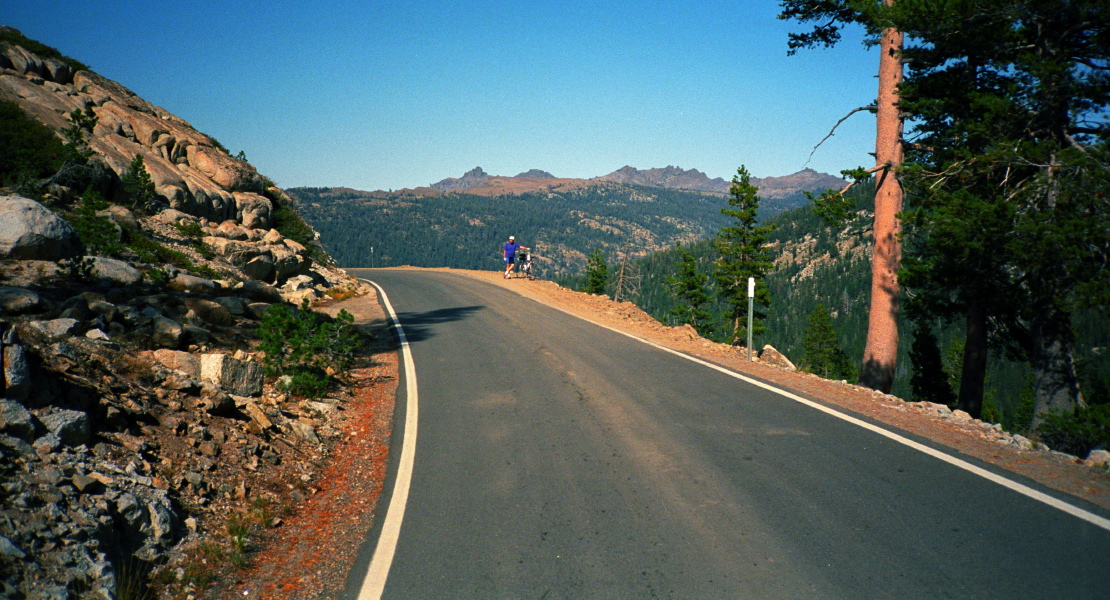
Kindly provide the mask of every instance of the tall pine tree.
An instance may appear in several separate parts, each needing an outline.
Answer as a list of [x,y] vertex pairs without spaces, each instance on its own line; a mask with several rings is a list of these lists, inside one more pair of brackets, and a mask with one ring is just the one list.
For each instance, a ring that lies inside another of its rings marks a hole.
[[939,317],[965,320],[967,336],[958,406],[976,417],[982,407],[987,349],[991,343],[1029,361],[1033,370],[1037,420],[1052,411],[1070,412],[1083,403],[1074,362],[1075,335],[1071,315],[1078,307],[1110,305],[1110,276],[1105,266],[1110,258],[1110,208],[1105,198],[1110,185],[1110,132],[1105,116],[1110,105],[1110,5],[1104,0],[974,0],[952,3],[900,0],[887,16],[914,41],[904,49],[911,66],[903,89],[903,109],[914,118],[916,143],[909,147],[906,180],[913,197],[907,223],[907,254],[903,282],[914,290],[914,301]]
[[766,316],[765,308],[770,306],[771,295],[764,279],[773,266],[770,251],[765,245],[773,229],[772,225],[758,225],[757,213],[760,201],[757,187],[750,183],[750,176],[745,167],[740,165],[730,187],[729,208],[721,209],[722,214],[735,219],[735,224],[721,228],[714,242],[720,254],[714,273],[720,292],[730,305],[729,318],[732,323],[732,329],[728,342],[734,345],[746,344],[748,307],[748,279],[753,276],[756,281],[753,335],[760,335],[765,329],[761,322]]

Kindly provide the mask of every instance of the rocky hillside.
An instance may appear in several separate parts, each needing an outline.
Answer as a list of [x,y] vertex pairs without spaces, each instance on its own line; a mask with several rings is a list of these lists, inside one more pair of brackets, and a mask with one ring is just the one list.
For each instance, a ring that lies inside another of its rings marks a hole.
[[[242,559],[249,528],[267,527],[309,493],[348,396],[339,385],[314,401],[277,390],[278,381],[264,376],[258,337],[261,318],[272,304],[314,302],[366,292],[366,288],[333,266],[311,230],[286,204],[287,197],[247,163],[230,156],[218,143],[167,111],[144,101],[126,88],[28,42],[36,51],[10,41],[19,34],[7,28],[0,46],[0,97],[60,134],[79,111],[96,125],[86,132],[87,160],[67,162],[58,175],[0,190],[0,351],[3,361],[0,408],[0,598],[132,598],[153,571],[163,588],[189,593],[211,581],[216,564]],[[149,174],[153,197],[137,206],[125,183],[137,155]]]

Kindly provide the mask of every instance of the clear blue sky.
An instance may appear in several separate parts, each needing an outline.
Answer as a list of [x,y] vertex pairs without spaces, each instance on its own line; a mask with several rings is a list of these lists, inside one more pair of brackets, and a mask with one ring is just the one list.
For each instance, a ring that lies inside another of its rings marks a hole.
[[[875,98],[878,55],[850,36],[833,49],[805,50],[787,57],[787,33],[800,27],[777,19],[778,1],[690,2],[445,1],[201,0],[171,2],[144,0],[3,0],[0,21],[78,60],[182,118],[248,159],[280,186],[344,186],[366,190],[414,187],[461,175],[477,165],[494,175],[514,175],[536,167],[560,177],[594,177],[628,165],[643,169],[673,165],[729,179],[741,163],[756,177],[788,175],[804,167],[811,150],[843,115]],[[809,167],[835,175],[845,168],[873,165],[874,117],[857,112],[811,159]]]

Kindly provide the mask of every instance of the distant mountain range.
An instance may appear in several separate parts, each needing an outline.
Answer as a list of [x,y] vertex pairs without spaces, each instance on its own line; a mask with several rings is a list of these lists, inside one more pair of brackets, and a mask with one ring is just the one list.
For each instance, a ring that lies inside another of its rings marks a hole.
[[[593,182],[605,182],[727,195],[731,182],[719,177],[711,179],[701,171],[672,166],[642,170],[627,165],[611,173],[586,180],[558,178],[548,172],[535,169],[510,177],[489,175],[480,167],[476,167],[459,178],[448,178],[413,191],[430,190],[441,192],[453,192],[464,191],[471,194],[492,196],[523,193],[555,189],[566,190],[589,186]],[[832,188],[839,189],[846,183],[843,179],[809,169],[805,169],[794,174],[780,177],[752,178],[751,183],[759,188],[761,197],[770,200],[796,196],[805,191],[817,192]]]

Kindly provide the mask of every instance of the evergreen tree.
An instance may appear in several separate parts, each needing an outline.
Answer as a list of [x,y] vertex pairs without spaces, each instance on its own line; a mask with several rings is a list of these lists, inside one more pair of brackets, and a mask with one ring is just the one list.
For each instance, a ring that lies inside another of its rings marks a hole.
[[836,379],[855,380],[855,374],[850,360],[840,347],[836,332],[832,325],[830,314],[825,306],[819,303],[809,317],[803,338],[803,361],[809,371],[828,379]]
[[1110,251],[1110,208],[1104,198],[1110,186],[1110,130],[1104,118],[1110,103],[1110,5],[1103,0],[976,0],[959,4],[900,0],[887,16],[915,42],[904,50],[912,66],[903,87],[903,109],[915,119],[916,143],[910,146],[905,180],[914,197],[907,219],[907,252],[903,284],[915,289],[914,300],[939,317],[965,320],[967,335],[958,406],[976,417],[982,405],[988,343],[1028,360],[1034,371],[1034,396],[1038,422],[1050,411],[1071,412],[1082,403],[1075,365],[1075,337],[1071,316],[1078,307],[1110,305],[1110,275],[1105,267]]
[[125,193],[134,207],[144,210],[151,211],[157,207],[158,198],[154,184],[146,168],[141,154],[136,154],[129,166],[128,170],[121,179]]
[[608,266],[604,256],[599,248],[595,248],[592,253],[588,256],[586,272],[586,283],[584,291],[591,294],[605,294],[608,282]]
[[680,259],[678,277],[667,277],[667,282],[678,302],[670,312],[682,323],[689,324],[703,337],[708,337],[713,332],[712,315],[703,307],[711,300],[706,288],[709,276],[698,272],[696,258],[685,249],[679,246]]
[[922,401],[940,404],[951,407],[955,405],[956,397],[945,370],[937,339],[927,323],[918,322],[915,326],[913,343],[909,355],[913,368],[911,380],[912,397],[914,401]]
[[731,208],[721,209],[722,214],[735,219],[735,224],[723,227],[718,233],[714,243],[721,256],[715,266],[714,276],[722,294],[730,305],[729,318],[733,323],[729,343],[736,345],[746,343],[747,331],[748,301],[747,290],[749,276],[756,279],[753,335],[759,335],[765,331],[762,321],[766,316],[765,308],[770,306],[771,296],[764,278],[773,266],[770,251],[765,245],[774,226],[758,224],[757,215],[760,200],[757,187],[750,184],[750,176],[745,167],[741,166],[733,178],[728,203]]

